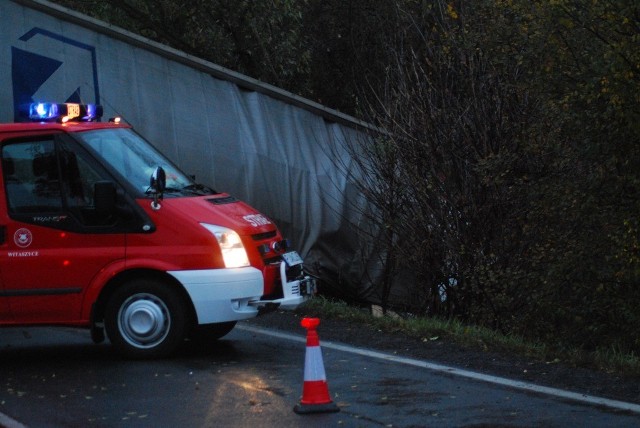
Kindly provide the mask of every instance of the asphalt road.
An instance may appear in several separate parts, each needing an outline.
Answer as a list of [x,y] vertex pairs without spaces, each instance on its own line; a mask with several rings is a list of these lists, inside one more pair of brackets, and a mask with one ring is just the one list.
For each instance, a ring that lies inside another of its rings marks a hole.
[[319,329],[323,361],[331,397],[341,410],[337,413],[299,415],[293,411],[302,393],[305,354],[304,331],[298,335],[259,329],[242,322],[234,331],[211,347],[188,346],[172,359],[149,361],[127,361],[118,357],[108,344],[92,345],[87,331],[64,328],[8,328],[0,330],[0,424],[10,427],[303,427],[534,427],[640,427],[640,409],[616,410],[616,406],[580,400],[580,396],[559,396],[550,391],[538,391],[519,384],[505,384],[425,363],[328,342],[322,346],[322,324]]

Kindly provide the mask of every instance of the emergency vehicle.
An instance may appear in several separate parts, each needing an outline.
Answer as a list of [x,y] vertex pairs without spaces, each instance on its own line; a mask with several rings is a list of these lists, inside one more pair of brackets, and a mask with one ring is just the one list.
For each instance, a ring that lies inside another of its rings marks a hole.
[[96,105],[33,103],[25,110],[26,121],[0,125],[0,325],[63,325],[89,328],[96,344],[107,338],[118,351],[131,358],[161,357],[171,354],[186,339],[200,336],[215,340],[230,332],[239,320],[248,319],[273,308],[295,309],[316,292],[315,278],[305,273],[302,259],[269,218],[229,194],[218,192],[193,180],[126,124],[116,120],[99,121],[103,109]]

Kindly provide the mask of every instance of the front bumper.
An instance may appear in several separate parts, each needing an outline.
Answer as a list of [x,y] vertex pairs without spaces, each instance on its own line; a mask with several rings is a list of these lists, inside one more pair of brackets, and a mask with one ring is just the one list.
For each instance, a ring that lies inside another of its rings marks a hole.
[[292,280],[288,280],[286,273],[287,266],[284,260],[280,264],[280,274],[283,297],[275,299],[254,300],[249,302],[249,305],[259,308],[268,307],[278,307],[285,310],[294,310],[305,302],[317,293],[317,285],[314,277],[303,275],[300,277]]
[[287,279],[286,271],[287,265],[283,260],[280,264],[280,271],[282,291],[282,297],[269,300],[263,298],[264,288],[264,277],[261,271],[253,267],[226,269],[211,269],[167,272],[182,284],[187,292],[193,304],[197,318],[198,324],[204,324],[217,323],[247,319],[257,316],[261,310],[268,308],[279,308],[293,311],[317,292],[316,280],[310,276],[302,275],[294,279]]
[[252,318],[258,315],[258,309],[248,303],[260,298],[264,291],[264,279],[261,271],[252,267],[245,268],[193,270],[187,271],[172,271],[168,272],[182,284],[189,295],[194,307],[199,324],[206,324],[240,320]]

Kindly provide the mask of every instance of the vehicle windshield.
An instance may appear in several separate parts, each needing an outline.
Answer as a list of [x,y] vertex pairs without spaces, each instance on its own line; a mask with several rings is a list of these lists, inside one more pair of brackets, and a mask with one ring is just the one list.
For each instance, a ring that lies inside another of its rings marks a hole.
[[136,189],[144,193],[150,193],[150,178],[157,167],[162,167],[166,174],[166,188],[165,193],[182,193],[192,195],[201,195],[214,193],[214,191],[203,186],[197,184],[189,177],[182,172],[172,163],[146,141],[130,129],[126,128],[119,128],[115,129],[102,129],[73,134],[81,140],[108,164],[114,168],[120,175]]

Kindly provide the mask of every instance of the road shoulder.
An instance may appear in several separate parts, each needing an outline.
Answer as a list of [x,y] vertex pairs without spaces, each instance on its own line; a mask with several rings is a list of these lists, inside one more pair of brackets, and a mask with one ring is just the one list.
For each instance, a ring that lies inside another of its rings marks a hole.
[[[547,362],[521,356],[504,354],[476,349],[467,348],[441,339],[419,338],[411,337],[399,332],[385,332],[373,327],[340,319],[322,319],[318,331],[321,340],[339,342],[412,358],[421,359],[490,375],[504,377],[549,387],[617,400],[640,404],[640,378],[578,367],[572,367],[557,361]],[[303,311],[294,312],[276,311],[245,322],[254,325],[278,329],[303,336],[306,331],[300,325],[300,320],[305,315]]]

